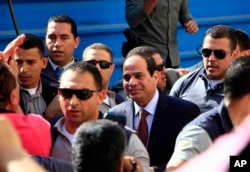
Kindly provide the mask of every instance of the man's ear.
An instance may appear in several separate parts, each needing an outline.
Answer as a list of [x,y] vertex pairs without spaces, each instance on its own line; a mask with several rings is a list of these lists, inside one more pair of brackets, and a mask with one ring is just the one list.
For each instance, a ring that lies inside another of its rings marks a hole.
[[15,90],[17,89],[13,89],[10,93],[10,98],[9,102],[11,105],[15,105],[19,104],[20,98],[19,92],[17,91]]
[[102,104],[104,99],[106,98],[107,94],[107,90],[100,90],[102,91],[98,92],[99,100],[99,102],[97,103]]
[[157,85],[159,77],[158,73],[159,72],[155,70],[152,76],[154,83]]
[[48,58],[47,57],[43,57],[42,60],[43,65],[43,69],[45,69],[47,65],[48,61]]

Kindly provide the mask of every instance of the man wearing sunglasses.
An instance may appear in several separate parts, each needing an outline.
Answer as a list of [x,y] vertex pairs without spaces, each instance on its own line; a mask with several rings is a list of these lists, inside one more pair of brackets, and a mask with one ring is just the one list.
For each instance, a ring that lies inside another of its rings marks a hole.
[[102,76],[103,80],[103,90],[105,90],[107,94],[106,93],[106,97],[100,107],[100,111],[103,113],[107,112],[110,108],[124,101],[122,97],[117,94],[117,95],[109,89],[109,85],[110,79],[115,68],[115,66],[113,63],[113,55],[112,51],[107,45],[100,43],[95,43],[90,45],[84,49],[82,59],[87,62],[96,66],[100,72]]
[[[225,96],[219,105],[208,111],[200,115],[188,124],[184,128],[179,134],[176,140],[175,150],[167,166],[167,171],[170,171],[175,168],[180,166],[195,157],[199,154],[203,152],[213,144],[216,138],[230,131],[234,128],[239,129],[237,128],[246,117],[249,116],[250,112],[250,56],[245,56],[232,61],[227,70],[224,83],[224,92]],[[246,151],[245,149],[241,154],[243,158],[249,157],[249,145]],[[229,153],[224,151],[229,147],[225,141],[225,150],[222,146],[222,149],[218,156],[221,157],[220,153],[221,154]],[[199,171],[203,171],[204,166],[199,165],[201,164],[195,164],[201,167]],[[244,131],[243,137],[247,137],[247,131]],[[229,155],[226,160],[229,162]],[[247,171],[237,169],[239,170],[234,171]],[[236,147],[241,145],[232,145]],[[208,166],[210,162],[211,161],[207,161]],[[242,140],[237,140],[240,142]],[[217,154],[213,155],[217,156]]]
[[[59,98],[60,105],[64,116],[58,119],[53,126],[52,134],[53,148],[52,146],[51,156],[53,157],[70,161],[72,160],[71,148],[73,141],[74,135],[77,129],[82,123],[103,118],[103,113],[101,113],[99,107],[102,103],[107,93],[103,90],[102,79],[103,78],[99,71],[97,67],[86,62],[77,62],[72,65],[68,68],[64,70],[60,79],[60,85],[58,90]],[[147,172],[149,168],[149,161],[148,154],[145,148],[138,137],[135,133],[129,130],[125,129],[125,131],[130,134],[127,141],[128,143],[125,151],[126,155],[132,156],[138,160],[142,166]]]
[[236,43],[236,38],[235,33],[233,28],[223,25],[217,25],[207,30],[205,34],[201,51],[203,59],[203,66],[188,74],[181,78],[176,82],[171,90],[170,95],[187,100],[197,104],[202,112],[207,111],[218,105],[221,101],[224,95],[223,90],[223,83],[226,71],[231,61],[237,57]]

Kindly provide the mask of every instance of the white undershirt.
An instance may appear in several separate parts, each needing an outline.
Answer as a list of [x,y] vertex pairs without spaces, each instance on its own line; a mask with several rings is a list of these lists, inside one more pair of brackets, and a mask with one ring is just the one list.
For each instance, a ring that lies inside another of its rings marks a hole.
[[62,131],[65,137],[69,140],[71,144],[73,144],[74,136],[74,135],[69,133],[66,129],[65,124],[64,124],[62,128]]
[[23,89],[26,90],[31,96],[36,94],[37,88],[36,86],[36,88],[28,89]]

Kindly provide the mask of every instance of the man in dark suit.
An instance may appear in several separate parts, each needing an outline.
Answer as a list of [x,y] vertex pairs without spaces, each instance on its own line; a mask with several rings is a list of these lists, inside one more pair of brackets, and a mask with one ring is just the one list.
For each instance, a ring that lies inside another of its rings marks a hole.
[[78,46],[80,42],[80,39],[77,34],[77,26],[74,20],[70,17],[66,15],[55,15],[57,16],[52,16],[48,21],[46,34],[45,39],[46,46],[48,53],[48,62],[47,66],[42,72],[46,75],[58,80],[63,70],[67,68],[76,61],[73,56],[74,51]]
[[[147,149],[150,156],[150,171],[164,171],[166,163],[167,163],[174,149],[175,141],[176,137],[182,128],[182,127],[199,114],[199,108],[193,103],[180,99],[167,96],[157,89],[158,76],[157,66],[154,60],[150,55],[145,53],[139,48],[135,48],[128,53],[123,63],[123,85],[126,93],[131,99],[128,100],[110,109],[110,112],[118,113],[122,113],[127,116],[127,125],[132,128],[137,129],[138,132]],[[143,123],[143,115],[138,115],[142,108],[148,112]]]

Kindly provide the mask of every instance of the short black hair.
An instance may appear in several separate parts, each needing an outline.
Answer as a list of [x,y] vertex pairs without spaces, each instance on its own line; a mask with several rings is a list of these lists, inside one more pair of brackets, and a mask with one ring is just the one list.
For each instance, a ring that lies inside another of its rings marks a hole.
[[240,29],[235,29],[235,34],[237,43],[239,46],[241,51],[247,50],[250,49],[250,41],[248,33]]
[[143,60],[144,59],[147,65],[148,72],[149,72],[151,76],[152,76],[156,69],[156,65],[157,66],[152,56],[152,54],[147,53],[143,51],[143,47],[138,47],[134,48],[128,52],[127,56],[125,57],[123,62],[122,67],[122,69],[125,62],[128,58],[131,58],[131,56],[136,55],[140,56]]
[[[62,75],[60,79],[61,79],[65,72],[69,70],[74,71],[78,71],[76,72],[82,73],[89,72],[94,78],[95,84],[97,88],[97,90],[102,90],[102,76],[100,72],[96,66],[89,63],[88,62],[80,61],[81,62],[76,62],[71,65],[62,72]],[[86,82],[88,82],[87,80]]]
[[123,128],[115,122],[105,119],[99,119],[101,120],[91,121],[82,124],[77,130],[75,134],[75,138],[72,147],[73,160],[73,164],[75,172],[117,172],[123,158],[125,146],[125,136]]
[[42,55],[40,56],[44,56],[44,44],[42,40],[43,39],[41,39],[37,36],[33,34],[29,33],[27,33],[26,35],[25,33],[25,38],[22,44],[18,46],[20,47],[18,48],[21,48],[25,50],[27,50],[33,48],[38,48],[39,52]]
[[245,57],[240,57],[233,61],[231,63],[227,71],[226,76],[224,82],[224,91],[225,97],[231,99],[240,98],[250,93],[250,56],[243,56]]
[[235,50],[236,48],[236,38],[234,28],[224,25],[218,25],[214,26],[210,28],[206,31],[204,39],[207,36],[211,36],[213,38],[217,39],[221,38],[225,38],[229,39],[230,43],[230,46],[231,50]]
[[71,31],[74,36],[74,38],[78,37],[77,26],[75,22],[70,16],[62,14],[58,14],[60,15],[56,15],[49,18],[48,23],[49,24],[50,22],[61,23],[67,23],[71,25]]

